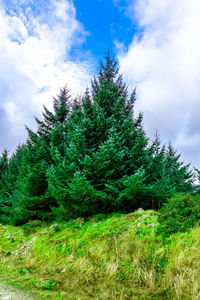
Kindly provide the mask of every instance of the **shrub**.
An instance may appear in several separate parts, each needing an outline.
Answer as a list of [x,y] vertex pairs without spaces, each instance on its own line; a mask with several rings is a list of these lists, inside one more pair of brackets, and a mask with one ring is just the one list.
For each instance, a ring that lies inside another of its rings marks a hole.
[[159,211],[158,220],[160,224],[158,231],[160,233],[164,236],[168,236],[174,233],[179,232],[185,232],[189,230],[196,225],[198,225],[200,221],[200,195],[193,196],[189,194],[177,194],[168,200]]

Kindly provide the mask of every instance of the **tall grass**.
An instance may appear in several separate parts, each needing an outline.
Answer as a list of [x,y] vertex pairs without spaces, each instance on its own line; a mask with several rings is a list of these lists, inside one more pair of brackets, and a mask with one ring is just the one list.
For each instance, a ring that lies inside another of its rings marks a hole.
[[[162,237],[156,234],[158,225],[156,213],[152,211],[147,211],[141,214],[135,213],[125,215],[115,214],[106,216],[98,215],[87,221],[79,219],[64,223],[54,224],[50,226],[38,227],[31,223],[25,227],[14,228],[7,226],[0,226],[0,278],[7,281],[12,285],[31,290],[36,299],[147,299],[200,299],[200,228],[195,228],[190,233],[177,234],[166,240],[162,240]],[[156,226],[148,226],[152,223]]]

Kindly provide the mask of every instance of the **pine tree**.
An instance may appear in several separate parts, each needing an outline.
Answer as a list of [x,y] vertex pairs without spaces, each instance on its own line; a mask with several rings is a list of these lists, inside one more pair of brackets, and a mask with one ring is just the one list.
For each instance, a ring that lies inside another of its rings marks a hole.
[[57,146],[62,153],[63,151],[63,146],[65,139],[66,122],[69,114],[71,105],[69,91],[66,87],[60,89],[60,93],[53,100],[53,112],[50,111],[44,106],[43,119],[42,121],[36,118],[35,119],[39,128],[34,132],[27,127],[28,135],[28,139],[26,145],[26,150],[23,157],[19,172],[18,181],[19,187],[15,193],[15,198],[13,202],[13,219],[15,224],[20,224],[32,219],[42,219],[46,220],[51,218],[51,206],[57,206],[57,203],[53,197],[49,194],[48,190],[47,173],[48,169],[53,163],[53,159],[50,150],[51,146]]
[[[82,98],[82,102],[74,107],[66,125],[68,129],[67,131],[64,155],[59,151],[57,147],[52,148],[52,151],[55,163],[51,168],[48,174],[48,180],[50,192],[56,199],[64,212],[70,211],[85,215],[87,210],[91,213],[102,211],[106,212],[119,209],[128,210],[138,206],[139,198],[133,200],[129,207],[120,201],[125,200],[120,195],[126,187],[126,183],[129,177],[132,176],[147,165],[149,152],[147,145],[148,141],[143,130],[142,123],[142,113],[135,119],[133,109],[136,96],[134,91],[130,98],[128,98],[127,86],[123,81],[122,75],[119,74],[118,62],[107,51],[106,55],[105,64],[101,63],[100,71],[97,77],[92,82],[91,94],[88,88]],[[93,197],[92,206],[89,199],[86,201],[81,193],[76,193],[80,195],[80,199],[76,198],[76,206],[71,195],[72,183],[77,182],[77,175],[81,182],[87,183],[87,189],[91,191],[96,191],[96,201]]]
[[8,151],[6,150],[4,150],[2,154],[2,156],[0,156],[0,180],[2,180],[2,178],[5,172],[7,171],[8,167]]
[[4,208],[5,208],[7,204],[6,193],[7,195],[6,185],[5,187],[6,183],[5,180],[6,174],[8,170],[9,162],[8,155],[8,151],[6,150],[4,150],[1,157],[0,158],[0,221],[3,222],[4,218],[4,213],[5,215]]
[[124,82],[119,70],[118,61],[107,50],[105,60],[101,62],[99,74],[91,81],[91,89],[87,88],[84,94],[72,100],[69,91],[66,87],[61,90],[57,97],[53,99],[53,112],[44,107],[43,120],[35,119],[38,127],[35,133],[27,127],[28,135],[27,143],[18,149],[10,159],[5,151],[0,159],[0,218],[2,222],[13,223],[19,225],[33,219],[49,220],[61,218],[67,219],[82,216],[88,216],[96,213],[116,211],[128,212],[140,207],[147,208],[159,208],[172,195],[176,192],[193,192],[192,183],[193,175],[189,165],[185,165],[180,161],[180,157],[169,143],[168,147],[162,145],[158,134],[151,146],[143,128],[143,114],[134,115],[134,106],[136,99],[136,90],[129,96],[128,87]]
[[167,176],[170,180],[170,185],[175,187],[176,191],[179,192],[184,192],[184,193],[193,191],[193,183],[194,175],[191,169],[190,168],[190,164],[184,165],[184,164],[180,159],[181,155],[176,153],[178,152],[172,147],[171,143],[169,143],[168,146],[166,153],[165,162],[165,176]]
[[42,139],[38,139],[37,143],[33,145],[29,140],[26,145],[26,149],[23,155],[17,179],[17,183],[18,187],[14,192],[14,197],[12,205],[13,222],[16,226],[24,223],[31,219],[36,219],[49,220],[51,216],[51,206],[55,205],[54,201],[55,200],[48,196],[47,189],[48,186],[46,178],[46,174],[48,167],[48,163],[49,151],[46,145]]
[[152,208],[158,209],[174,194],[177,192],[192,192],[193,173],[190,169],[190,165],[184,165],[180,160],[180,155],[177,155],[176,152],[169,143],[168,147],[164,146],[161,146],[161,140],[157,132],[156,136],[150,148],[151,155],[149,157],[149,163],[146,172],[148,175],[146,179],[146,183],[150,185],[150,192],[152,195]]
[[0,218],[1,222],[8,223],[12,223],[12,210],[14,199],[14,194],[15,192],[18,188],[17,180],[22,159],[24,151],[24,145],[20,146],[18,146],[16,151],[12,155],[9,159],[7,151],[3,153],[4,161],[5,163],[6,161],[5,167],[3,172],[1,172],[0,189],[0,206],[1,214]]
[[[70,112],[71,102],[71,98],[69,90],[65,87],[60,89],[60,93],[53,99],[53,113],[44,106],[43,119],[42,121],[37,118],[35,118],[38,128],[36,135],[41,138],[46,139],[47,142],[50,142],[50,138],[52,131],[54,131],[56,126],[63,126],[65,123],[67,119]],[[27,128],[29,135],[30,140],[34,140],[34,138],[35,134],[28,128]]]
[[5,149],[0,157],[0,220],[2,221],[3,216],[4,212],[4,207],[6,204],[5,194],[6,194],[4,178],[6,173],[8,169],[8,153]]

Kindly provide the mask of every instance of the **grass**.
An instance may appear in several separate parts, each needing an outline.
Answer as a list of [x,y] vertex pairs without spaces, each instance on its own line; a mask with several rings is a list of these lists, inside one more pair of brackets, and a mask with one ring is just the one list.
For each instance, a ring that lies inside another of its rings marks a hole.
[[164,240],[156,232],[158,225],[156,212],[146,211],[142,213],[97,215],[86,221],[80,218],[66,223],[56,223],[48,226],[38,221],[34,221],[21,227],[15,227],[0,225],[0,280],[22,289],[31,291],[36,299],[96,299],[100,300],[115,299],[200,299],[200,228],[194,228],[190,233],[176,234]]

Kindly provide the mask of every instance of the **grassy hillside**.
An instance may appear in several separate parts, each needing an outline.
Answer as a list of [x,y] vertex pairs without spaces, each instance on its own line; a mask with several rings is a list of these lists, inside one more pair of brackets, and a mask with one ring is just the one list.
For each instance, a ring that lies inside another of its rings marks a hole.
[[156,213],[152,211],[146,211],[142,213],[137,212],[125,215],[119,214],[97,215],[86,221],[80,218],[66,223],[58,223],[47,226],[39,221],[33,221],[21,227],[15,227],[0,225],[0,280],[22,289],[31,291],[36,299],[130,299],[200,299],[200,228],[194,228],[190,233],[176,234],[165,240],[156,234],[158,225]]

